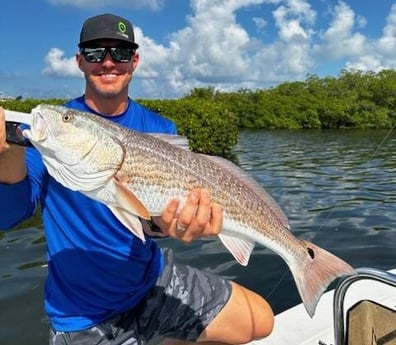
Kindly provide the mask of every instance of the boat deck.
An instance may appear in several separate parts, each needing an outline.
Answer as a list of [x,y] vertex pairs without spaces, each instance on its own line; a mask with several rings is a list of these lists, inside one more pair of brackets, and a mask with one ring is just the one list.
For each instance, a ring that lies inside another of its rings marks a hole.
[[[272,334],[267,338],[249,343],[251,345],[325,345],[336,344],[334,337],[333,312],[333,300],[335,290],[330,290],[323,295],[320,300],[313,318],[311,319],[306,312],[302,303],[275,316],[275,325]],[[393,310],[396,310],[396,288],[394,287],[377,281],[364,279],[354,282],[349,288],[346,293],[344,303],[344,310],[347,310],[361,300],[368,300],[375,301]],[[396,274],[396,269],[390,271],[390,273]]]

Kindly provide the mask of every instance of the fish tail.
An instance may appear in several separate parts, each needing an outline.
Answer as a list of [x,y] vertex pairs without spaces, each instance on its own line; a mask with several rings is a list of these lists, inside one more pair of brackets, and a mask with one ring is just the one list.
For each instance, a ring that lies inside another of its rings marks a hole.
[[332,281],[341,276],[354,274],[356,273],[352,267],[344,261],[333,254],[307,241],[302,240],[301,243],[306,249],[307,258],[303,264],[295,265],[290,266],[295,268],[291,270],[296,282],[297,287],[307,312],[312,319],[317,305],[321,296]]

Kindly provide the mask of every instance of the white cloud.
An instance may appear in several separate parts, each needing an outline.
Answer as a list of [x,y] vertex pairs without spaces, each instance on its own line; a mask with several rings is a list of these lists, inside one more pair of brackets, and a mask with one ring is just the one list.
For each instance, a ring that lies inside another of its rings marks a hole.
[[279,30],[279,37],[284,41],[304,41],[309,38],[309,32],[306,31],[301,24],[301,23],[304,18],[301,18],[299,13],[294,16],[292,14],[292,10],[288,7],[284,6],[280,6],[274,13],[275,22]]
[[82,76],[82,73],[77,66],[75,59],[75,57],[68,58],[64,58],[64,52],[57,48],[52,48],[49,52],[45,58],[45,62],[47,67],[42,70],[42,74],[59,77],[78,77]]
[[[306,0],[191,0],[192,12],[188,18],[188,25],[170,35],[167,45],[160,44],[145,35],[141,28],[135,27],[136,39],[140,46],[141,62],[134,78],[140,79],[143,88],[153,97],[178,96],[186,93],[195,87],[215,86],[224,89],[232,89],[246,87],[262,87],[267,83],[296,77],[303,78],[313,63],[309,53],[313,31],[310,27],[315,23],[316,14]],[[273,13],[275,24],[279,29],[279,38],[269,45],[251,39],[247,30],[238,23],[236,15],[239,10],[261,4],[272,4],[276,8]],[[71,61],[64,58],[60,51],[56,50],[49,53],[46,60],[48,67],[44,70],[48,74],[61,75],[67,71],[72,75],[76,76],[76,70],[69,65]]]
[[[367,24],[367,20],[355,12],[344,1],[338,1],[326,16],[331,16],[327,26],[323,27],[323,23],[317,23],[317,13],[310,5],[309,0],[190,0],[192,10],[188,17],[186,26],[168,36],[168,42],[160,43],[147,36],[142,28],[135,26],[135,37],[140,46],[139,51],[141,58],[135,77],[139,83],[139,91],[149,97],[178,97],[188,92],[193,88],[211,86],[224,90],[262,87],[286,80],[301,80],[311,73],[317,64],[330,63],[337,60],[344,68],[367,70],[378,70],[385,67],[396,67],[395,55],[396,47],[396,4],[392,8],[381,38],[370,40],[360,32]],[[265,10],[272,9],[273,22],[269,23],[258,13],[252,19],[258,29],[267,37],[266,30],[278,30],[271,42],[265,42],[256,37],[252,38],[248,30],[237,20],[239,11],[258,5],[267,5]],[[43,72],[48,75],[65,76],[81,76],[73,58],[64,57],[63,51],[53,47],[46,57],[47,66]],[[162,6],[162,1],[143,1],[151,7]]]
[[169,53],[169,49],[159,44],[156,44],[151,38],[144,36],[143,32],[139,27],[135,27],[134,30],[135,35],[135,39],[139,44],[139,50],[141,57],[137,72],[139,77],[144,78],[159,78],[161,75],[161,69],[157,68],[167,61]]
[[133,0],[129,1],[121,0],[47,0],[50,4],[57,5],[67,5],[74,6],[82,8],[91,8],[113,7],[136,8],[134,9],[143,8],[148,8],[154,10],[158,10],[162,8],[164,1],[162,0]]
[[387,57],[394,57],[396,50],[396,4],[394,4],[391,9],[391,11],[387,19],[387,23],[383,31],[383,35],[378,41],[376,45],[380,53],[384,54]]
[[349,70],[358,70],[366,72],[371,71],[376,71],[376,72],[381,70],[385,67],[382,64],[381,60],[382,59],[377,56],[371,55],[367,55],[360,57],[354,61],[346,62],[345,68]]
[[283,5],[274,14],[277,25],[282,30],[279,41],[267,46],[250,38],[249,33],[237,22],[236,15],[237,11],[249,6],[268,3],[277,4],[282,1],[246,0],[196,0],[192,1],[193,14],[188,18],[188,26],[171,35],[171,41],[167,50],[169,52],[167,61],[162,64],[163,77],[167,79],[170,87],[176,93],[186,93],[193,87],[209,85],[215,85],[224,88],[256,87],[297,74],[304,76],[312,63],[308,55],[312,30],[303,26],[313,24],[315,17],[315,13],[306,1],[300,0],[283,1]]
[[372,71],[377,72],[383,69],[396,69],[396,57],[395,53],[396,49],[396,4],[394,4],[391,9],[386,21],[386,25],[383,30],[383,35],[377,40],[373,40],[370,45],[365,54],[353,60],[346,63],[346,68],[350,69],[366,71]]
[[[353,10],[344,2],[340,1],[335,7],[335,11],[334,18],[330,24],[328,29],[322,34],[323,43],[316,45],[315,49],[320,57],[328,59],[338,59],[346,57],[351,57],[358,56],[364,53],[367,46],[367,40],[365,36],[358,32],[354,31],[357,19]],[[359,16],[359,23],[361,24],[363,19]]]
[[[188,17],[188,26],[171,34],[168,47],[158,46],[153,42],[143,38],[143,42],[150,43],[150,45],[143,45],[141,52],[143,72],[149,69],[157,70],[160,79],[168,85],[166,91],[175,94],[185,94],[194,87],[207,84],[211,85],[231,82],[238,82],[244,78],[249,71],[250,57],[246,54],[250,41],[247,31],[236,22],[235,12],[242,7],[267,2],[263,0],[209,0],[195,0],[191,2],[194,13]],[[146,80],[145,84],[150,84]]]
[[309,70],[313,64],[312,58],[310,56],[310,47],[314,32],[312,28],[315,22],[316,16],[316,12],[312,10],[307,1],[303,0],[292,0],[286,1],[273,12],[276,27],[278,28],[278,33],[279,39],[270,45],[264,46],[253,55],[254,66],[257,66],[255,77],[259,80],[263,80],[271,82],[289,79],[303,78]]

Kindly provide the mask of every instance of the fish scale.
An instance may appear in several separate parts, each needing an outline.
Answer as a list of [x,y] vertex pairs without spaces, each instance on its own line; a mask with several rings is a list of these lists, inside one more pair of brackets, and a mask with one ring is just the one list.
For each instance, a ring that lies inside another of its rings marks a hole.
[[[130,177],[127,183],[129,189],[134,190],[139,199],[156,215],[160,214],[164,205],[172,197],[176,197],[184,201],[189,190],[199,187],[205,187],[210,191],[212,199],[223,206],[226,215],[239,224],[257,224],[260,218],[256,214],[270,211],[262,209],[263,204],[251,197],[247,188],[237,178],[233,178],[217,165],[202,155],[197,155],[197,159],[191,159],[191,154],[183,150],[174,150],[174,159],[169,160],[169,150],[165,152],[157,150],[158,141],[146,142],[138,148],[127,149],[133,145],[133,140],[126,144],[127,152],[134,152],[127,156],[121,169]],[[149,186],[157,186],[161,186],[161,190],[151,190]],[[147,160],[147,151],[151,153],[151,160]],[[137,172],[133,167],[138,167],[140,172]],[[163,198],[158,201],[158,196]],[[246,212],[241,212],[244,208]],[[176,174],[179,178],[175,179]]]
[[253,179],[237,166],[221,158],[195,153],[172,144],[181,139],[176,136],[153,135],[132,131],[97,115],[77,111],[58,106],[40,105],[31,111],[33,119],[30,131],[25,129],[24,134],[41,154],[49,174],[66,187],[80,192],[107,205],[117,219],[136,236],[145,242],[145,236],[140,219],[149,219],[153,216],[158,216],[171,199],[178,198],[183,206],[190,191],[196,187],[208,189],[213,201],[221,205],[224,211],[223,218],[223,228],[218,236],[221,241],[239,263],[246,266],[256,243],[267,247],[283,258],[289,267],[308,314],[312,317],[320,297],[330,283],[339,276],[347,274],[355,274],[353,268],[343,260],[310,242],[296,238],[290,230],[287,217],[271,196]]

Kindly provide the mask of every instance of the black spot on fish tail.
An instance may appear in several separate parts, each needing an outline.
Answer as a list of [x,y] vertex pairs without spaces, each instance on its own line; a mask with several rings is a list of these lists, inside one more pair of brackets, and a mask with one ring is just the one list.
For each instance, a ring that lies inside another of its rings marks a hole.
[[301,244],[308,255],[305,260],[299,261],[297,265],[291,265],[290,267],[305,307],[308,313],[311,317],[314,315],[317,304],[321,296],[331,282],[338,277],[345,275],[355,274],[354,269],[347,263],[333,254],[307,241],[302,240]]

